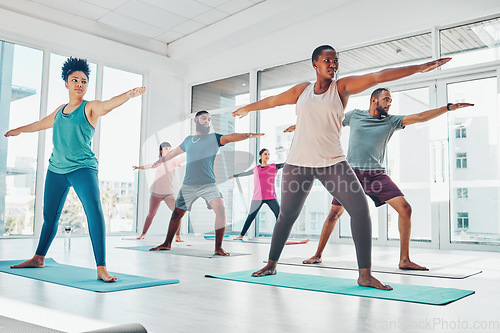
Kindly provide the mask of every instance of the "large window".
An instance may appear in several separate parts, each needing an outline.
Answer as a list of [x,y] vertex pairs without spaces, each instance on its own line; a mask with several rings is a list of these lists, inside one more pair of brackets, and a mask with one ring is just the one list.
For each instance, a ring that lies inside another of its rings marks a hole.
[[34,230],[34,215],[35,191],[38,149],[38,135],[35,133],[6,138],[2,135],[9,130],[38,120],[40,116],[40,95],[42,75],[43,52],[35,49],[0,41],[0,130],[1,134],[0,139],[0,236],[19,235],[32,235]]
[[[499,134],[500,120],[499,115],[497,77],[487,78],[447,84],[448,101],[453,102],[470,102],[476,105],[472,108],[465,108],[448,113],[450,128],[450,161],[455,160],[455,168],[450,168],[450,191],[458,194],[451,197],[451,210],[450,233],[452,242],[463,242],[500,243],[500,209],[498,203],[500,199],[500,177],[499,170],[500,153]],[[462,124],[467,130],[468,137],[466,141],[455,137],[453,127],[458,123]],[[475,222],[469,224],[469,218],[473,218]]]
[[[228,181],[228,176],[248,170],[255,165],[255,138],[228,144],[220,148],[214,164],[217,185],[223,196],[225,202],[226,212],[226,233],[239,233],[247,216],[252,196],[253,176],[243,177]],[[192,87],[192,113],[205,109],[211,113],[212,125],[211,131],[225,135],[233,133],[246,133],[251,132],[250,121],[250,116],[237,120],[230,113],[235,110],[236,106],[248,104],[250,100],[249,89],[249,74],[240,75]],[[212,210],[207,209],[205,201],[199,198],[193,205],[189,215],[189,232],[206,233],[213,232],[214,228],[215,215]],[[192,133],[195,132],[194,123],[192,123]]]

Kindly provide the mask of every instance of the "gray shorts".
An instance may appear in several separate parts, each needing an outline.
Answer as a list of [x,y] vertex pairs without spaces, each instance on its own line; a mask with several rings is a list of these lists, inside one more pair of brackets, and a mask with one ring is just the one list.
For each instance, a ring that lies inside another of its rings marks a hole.
[[182,185],[175,203],[175,207],[183,210],[190,211],[193,203],[199,198],[203,198],[206,202],[208,209],[213,209],[209,206],[211,201],[217,198],[223,198],[222,194],[219,190],[215,183],[208,183],[210,184],[194,185]]

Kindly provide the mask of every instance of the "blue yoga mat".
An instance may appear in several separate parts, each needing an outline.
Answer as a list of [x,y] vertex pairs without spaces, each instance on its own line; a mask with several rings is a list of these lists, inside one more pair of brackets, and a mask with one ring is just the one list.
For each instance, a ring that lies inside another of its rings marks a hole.
[[[210,240],[211,240],[215,239],[215,235],[204,235],[204,238]],[[227,239],[231,236],[227,235],[225,235],[224,234],[223,239]]]
[[50,258],[45,258],[45,268],[27,268],[13,269],[9,266],[19,264],[25,260],[20,260],[0,261],[0,272],[16,275],[43,281],[62,285],[86,290],[100,292],[110,292],[164,285],[179,283],[178,279],[157,279],[139,276],[110,272],[111,275],[117,276],[118,280],[112,283],[107,283],[97,279],[96,269],[60,264]]
[[280,272],[276,275],[260,277],[251,277],[252,271],[240,271],[222,274],[204,275],[208,277],[243,282],[267,285],[290,288],[339,294],[402,301],[436,305],[444,305],[465,297],[474,293],[474,291],[468,290],[401,284],[389,284],[394,288],[391,292],[372,288],[358,286],[356,280],[340,278],[288,273]]

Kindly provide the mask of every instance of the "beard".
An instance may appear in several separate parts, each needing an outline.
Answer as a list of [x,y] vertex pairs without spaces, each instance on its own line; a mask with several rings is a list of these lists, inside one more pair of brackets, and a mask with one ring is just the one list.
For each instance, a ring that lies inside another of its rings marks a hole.
[[209,133],[211,127],[203,125],[197,122],[196,125],[196,131],[202,133],[200,134],[205,135]]
[[382,119],[383,118],[384,118],[388,116],[388,112],[382,107],[377,103],[376,111],[378,112]]

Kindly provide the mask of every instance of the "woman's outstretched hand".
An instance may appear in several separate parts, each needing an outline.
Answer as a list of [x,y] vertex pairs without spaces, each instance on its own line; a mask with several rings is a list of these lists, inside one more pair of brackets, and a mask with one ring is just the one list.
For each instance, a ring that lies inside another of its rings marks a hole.
[[128,98],[132,98],[137,97],[145,93],[146,89],[146,87],[140,87],[133,89],[127,92],[127,96]]
[[238,115],[239,119],[240,119],[246,116],[249,112],[250,111],[246,111],[242,109],[244,108],[240,108],[236,110],[237,111],[232,112],[232,116],[235,117],[237,117]]
[[474,104],[468,103],[454,103],[449,105],[449,110],[452,111],[462,108],[467,107],[474,106]]
[[3,135],[6,137],[15,136],[19,136],[17,135],[21,134],[21,131],[20,131],[16,129],[11,129],[13,130],[10,130]]
[[448,58],[442,58],[428,62],[422,65],[423,67],[424,68],[420,71],[423,73],[431,71],[445,64],[451,60],[453,58],[449,57],[446,57]]

